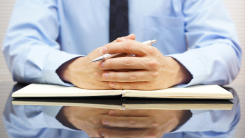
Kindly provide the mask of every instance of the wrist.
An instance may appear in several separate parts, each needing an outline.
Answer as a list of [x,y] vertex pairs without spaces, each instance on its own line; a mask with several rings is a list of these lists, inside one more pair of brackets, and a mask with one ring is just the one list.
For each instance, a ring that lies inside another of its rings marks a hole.
[[178,61],[175,59],[171,57],[169,57],[172,63],[172,66],[176,73],[175,79],[175,83],[174,85],[182,84],[186,84],[190,82],[192,78],[192,76],[190,72]]
[[76,128],[70,120],[71,120],[70,117],[71,119],[71,114],[69,114],[73,112],[70,111],[70,107],[62,107],[58,114],[57,113],[56,119],[63,125],[69,128],[73,129],[78,130],[78,128]]
[[72,81],[72,70],[74,62],[74,61],[78,59],[79,58],[76,58],[72,59],[66,62],[59,67],[56,71],[56,72],[62,81],[71,83]]
[[192,116],[192,114],[190,110],[176,110],[176,114],[178,119],[178,123],[179,122],[172,131],[174,131],[178,129],[188,121]]

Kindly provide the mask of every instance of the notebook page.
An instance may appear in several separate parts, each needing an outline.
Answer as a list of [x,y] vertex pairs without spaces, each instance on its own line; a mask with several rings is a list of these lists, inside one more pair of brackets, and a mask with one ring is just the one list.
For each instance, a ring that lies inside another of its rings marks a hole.
[[233,97],[231,93],[221,87],[217,85],[196,85],[198,86],[194,86],[183,88],[179,88],[175,87],[161,90],[149,91],[128,90],[123,90],[122,95],[124,97],[142,97],[161,98],[178,98],[203,99],[233,99]]
[[93,96],[110,96],[121,95],[122,91],[123,90],[94,90],[82,89],[75,87],[68,87],[56,85],[40,84],[31,84],[17,91],[12,94],[12,97],[16,98],[17,97],[74,97]]

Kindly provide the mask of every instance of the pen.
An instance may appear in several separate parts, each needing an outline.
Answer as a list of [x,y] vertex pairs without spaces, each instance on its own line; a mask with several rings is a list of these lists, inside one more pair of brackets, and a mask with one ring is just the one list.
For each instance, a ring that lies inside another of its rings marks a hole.
[[[126,53],[117,53],[115,54],[105,54],[91,61],[91,62],[95,62],[104,60],[115,57],[125,54]],[[150,41],[146,41],[141,44],[153,45],[151,44],[156,43],[156,40],[148,40]]]

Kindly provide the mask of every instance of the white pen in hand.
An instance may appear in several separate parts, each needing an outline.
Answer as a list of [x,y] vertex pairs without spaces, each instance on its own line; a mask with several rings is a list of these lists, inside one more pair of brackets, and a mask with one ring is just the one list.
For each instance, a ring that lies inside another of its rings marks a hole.
[[[107,59],[119,56],[126,54],[124,53],[117,53],[115,54],[105,54],[91,61],[92,62],[102,61]],[[150,41],[146,41],[141,44],[153,45],[151,44],[156,43],[156,40],[148,40]]]

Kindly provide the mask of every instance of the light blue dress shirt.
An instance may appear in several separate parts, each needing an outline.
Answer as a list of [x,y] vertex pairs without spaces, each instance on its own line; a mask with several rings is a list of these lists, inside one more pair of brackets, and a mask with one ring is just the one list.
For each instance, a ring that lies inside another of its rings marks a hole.
[[[109,0],[17,0],[2,48],[6,61],[15,81],[34,83],[44,83],[64,85],[69,86],[60,79],[56,71],[62,64],[76,57],[85,56],[97,48],[109,43]],[[241,58],[242,54],[234,24],[231,19],[226,10],[222,0],[129,0],[129,31],[137,36],[136,40],[142,42],[148,40],[156,39],[157,43],[153,45],[160,50],[164,56],[172,56],[185,66],[194,77],[187,86],[198,84],[217,84],[222,85],[230,83],[238,74],[241,64]]]

